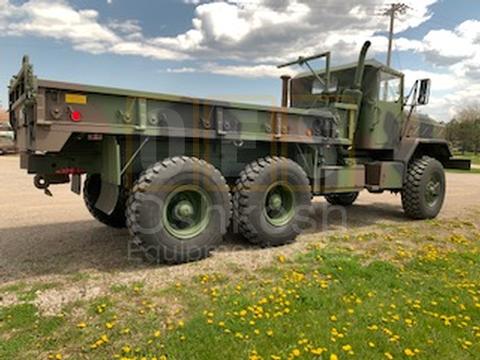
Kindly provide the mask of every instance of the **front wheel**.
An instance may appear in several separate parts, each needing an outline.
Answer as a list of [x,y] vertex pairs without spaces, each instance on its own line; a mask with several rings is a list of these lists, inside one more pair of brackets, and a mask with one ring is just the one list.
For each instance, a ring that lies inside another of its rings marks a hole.
[[416,159],[410,163],[404,185],[401,195],[403,208],[407,216],[414,219],[428,219],[435,218],[441,210],[444,201],[446,189],[445,173],[442,165],[438,160],[424,155],[422,158]]

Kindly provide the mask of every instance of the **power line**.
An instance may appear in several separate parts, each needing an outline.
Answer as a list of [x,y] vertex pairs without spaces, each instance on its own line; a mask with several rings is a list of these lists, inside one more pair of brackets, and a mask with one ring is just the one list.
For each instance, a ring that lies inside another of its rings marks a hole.
[[390,18],[389,37],[387,57],[387,66],[391,66],[391,61],[392,49],[394,30],[394,22],[397,14],[401,15],[405,14],[410,7],[403,3],[392,3],[390,7],[384,11],[383,16],[389,16]]

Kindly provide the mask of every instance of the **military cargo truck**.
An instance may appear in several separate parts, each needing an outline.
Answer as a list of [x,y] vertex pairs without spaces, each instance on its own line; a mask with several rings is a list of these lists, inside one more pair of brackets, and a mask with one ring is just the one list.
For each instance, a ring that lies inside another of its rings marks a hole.
[[[388,191],[400,194],[405,214],[412,219],[424,219],[436,217],[443,204],[446,186],[444,168],[468,167],[469,163],[453,159],[446,141],[440,137],[438,124],[413,119],[414,107],[428,103],[430,80],[419,80],[408,96],[404,94],[404,75],[374,60],[365,61],[370,42],[366,42],[356,64],[330,68],[330,52],[299,59],[284,66],[301,64],[310,70],[293,78],[283,77],[282,103],[279,107],[252,105],[50,81],[37,79],[26,56],[21,71],[12,79],[9,89],[10,118],[21,154],[21,167],[34,175],[34,185],[51,195],[50,185],[71,183],[72,191],[81,195],[83,174],[83,198],[89,211],[96,219],[112,227],[128,227],[135,243],[143,249],[148,258],[158,262],[178,263],[204,258],[218,245],[229,228],[237,231],[251,242],[263,246],[280,245],[293,240],[308,223],[312,196],[323,195],[331,205],[350,206],[362,190],[378,193]],[[309,63],[317,59],[325,59],[325,69],[316,72]]]

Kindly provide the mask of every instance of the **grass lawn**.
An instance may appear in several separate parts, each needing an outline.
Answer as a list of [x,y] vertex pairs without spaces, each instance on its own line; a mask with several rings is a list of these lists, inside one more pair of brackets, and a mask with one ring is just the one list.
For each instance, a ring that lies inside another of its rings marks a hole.
[[279,255],[275,262],[255,272],[235,268],[227,274],[205,273],[163,289],[148,288],[142,284],[112,284],[110,291],[97,300],[73,303],[57,316],[40,315],[34,305],[28,301],[0,309],[0,359],[47,359],[253,359],[329,359],[479,359],[480,350],[480,231],[474,223],[463,220],[414,222],[407,225],[379,225],[362,232],[349,233],[343,232],[326,237],[321,236],[304,251],[289,256]]
[[456,152],[455,151],[454,156],[459,158],[470,159],[472,163],[472,164],[479,165],[480,165],[480,154],[474,155],[474,153],[472,152],[465,152],[465,154],[463,154],[460,152]]
[[450,169],[446,169],[446,172],[453,173],[470,174],[480,174],[480,168],[473,168],[473,166],[470,170],[466,170]]

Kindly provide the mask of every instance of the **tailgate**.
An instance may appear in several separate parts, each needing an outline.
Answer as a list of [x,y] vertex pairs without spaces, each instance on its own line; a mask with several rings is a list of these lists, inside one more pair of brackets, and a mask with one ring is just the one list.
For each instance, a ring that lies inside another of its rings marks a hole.
[[13,129],[17,143],[18,150],[22,152],[35,151],[36,123],[38,109],[36,96],[37,90],[37,80],[33,73],[33,67],[29,62],[28,57],[24,57],[22,63],[22,67],[18,74],[12,78],[9,87],[9,109],[10,123]]

